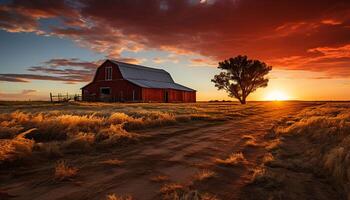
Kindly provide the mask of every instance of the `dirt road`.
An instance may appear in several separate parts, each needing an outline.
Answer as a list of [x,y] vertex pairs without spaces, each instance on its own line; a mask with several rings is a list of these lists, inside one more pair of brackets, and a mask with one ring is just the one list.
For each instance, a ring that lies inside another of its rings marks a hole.
[[[188,186],[200,192],[209,193],[220,199],[238,199],[242,188],[251,180],[252,169],[261,163],[262,156],[267,152],[263,146],[265,141],[264,136],[276,123],[297,113],[306,107],[317,105],[314,103],[271,103],[269,110],[257,107],[255,111],[246,117],[239,117],[223,123],[197,123],[165,127],[140,133],[148,137],[134,144],[114,149],[107,152],[100,152],[78,155],[71,155],[65,158],[67,162],[80,168],[78,176],[73,181],[63,182],[56,182],[52,180],[54,161],[46,164],[37,163],[30,167],[25,167],[8,172],[2,171],[0,176],[2,179],[1,188],[15,197],[12,199],[105,199],[106,195],[112,193],[123,195],[129,194],[136,199],[146,200],[151,199],[161,199],[160,189],[164,183],[152,181],[152,177],[161,176],[168,177],[167,182]],[[218,158],[223,159],[235,152],[242,152],[248,162],[241,166],[226,167],[218,165],[214,160]],[[215,176],[205,181],[194,181],[194,175],[205,169],[215,172]],[[100,162],[108,159],[118,159],[124,161],[120,166],[104,165]],[[254,141],[247,145],[247,138],[243,135],[251,135]]]

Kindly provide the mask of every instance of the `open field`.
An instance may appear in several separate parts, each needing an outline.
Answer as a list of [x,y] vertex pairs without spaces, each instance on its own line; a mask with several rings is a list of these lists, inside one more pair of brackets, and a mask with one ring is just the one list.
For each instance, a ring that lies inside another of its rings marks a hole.
[[0,102],[0,199],[171,199],[349,199],[350,162],[350,102],[252,102],[246,105],[241,105],[231,102],[180,104],[128,104],[82,103],[54,104],[43,102],[22,103],[18,102]]

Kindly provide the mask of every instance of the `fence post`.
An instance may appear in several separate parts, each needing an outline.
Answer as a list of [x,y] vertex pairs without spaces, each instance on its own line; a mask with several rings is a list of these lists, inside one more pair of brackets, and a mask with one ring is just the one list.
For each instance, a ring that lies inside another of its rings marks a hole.
[[51,91],[50,94],[50,101],[53,102],[52,95]]

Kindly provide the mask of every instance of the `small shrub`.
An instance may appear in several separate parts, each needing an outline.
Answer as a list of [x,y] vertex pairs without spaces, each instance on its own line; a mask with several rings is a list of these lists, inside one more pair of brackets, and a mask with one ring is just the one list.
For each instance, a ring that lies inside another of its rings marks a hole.
[[164,182],[169,181],[169,177],[167,176],[162,175],[158,175],[158,176],[151,177],[151,179],[150,180],[154,182]]
[[160,192],[160,193],[164,195],[169,194],[173,194],[173,193],[184,189],[184,186],[181,185],[176,183],[168,183],[166,184],[165,184],[161,187]]
[[133,117],[131,117],[128,115],[124,113],[122,113],[116,112],[118,113],[114,113],[109,117],[108,121],[113,124],[120,124],[126,122],[132,121],[135,120]]
[[70,166],[69,167],[65,161],[59,161],[56,165],[55,170],[54,179],[59,181],[70,180],[77,175],[78,169],[78,168]]
[[232,153],[228,158],[224,159],[216,159],[215,162],[219,164],[232,166],[239,165],[239,164],[246,163],[247,161],[244,156],[242,152],[238,152],[240,153]]
[[266,173],[266,169],[263,167],[257,167],[252,170],[253,174],[252,177],[252,181],[259,181],[265,177]]
[[269,170],[262,166],[258,166],[252,170],[251,184],[255,184],[259,185],[259,187],[268,189],[268,190],[272,189],[281,188],[285,182],[286,176],[284,173],[279,173],[273,172],[270,170]]
[[248,147],[257,147],[261,145],[257,144],[255,140],[249,140],[245,142],[245,146]]
[[272,162],[274,159],[273,155],[270,153],[266,153],[268,154],[265,154],[262,160],[264,164],[268,164]]
[[107,194],[106,200],[131,200],[133,199],[132,196],[129,195],[125,196],[121,196],[114,194],[109,194],[108,196]]
[[116,145],[119,144],[124,144],[133,141],[135,141],[137,137],[137,134],[130,133],[126,131],[121,127],[123,126],[119,124],[117,125],[110,125],[110,127],[108,128],[102,129],[96,136],[96,141],[100,143],[98,144],[103,147]]
[[244,140],[253,140],[256,138],[251,135],[243,135],[241,138]]
[[203,181],[203,180],[211,178],[217,175],[216,174],[216,173],[210,170],[203,170],[199,172],[195,175],[194,179],[199,181]]

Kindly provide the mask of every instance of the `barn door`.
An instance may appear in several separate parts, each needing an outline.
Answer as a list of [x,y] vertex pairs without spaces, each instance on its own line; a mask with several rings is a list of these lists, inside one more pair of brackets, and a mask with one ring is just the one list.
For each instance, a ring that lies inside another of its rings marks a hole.
[[164,91],[164,102],[167,103],[169,102],[169,95],[168,91]]
[[111,101],[111,88],[107,87],[101,87],[100,90],[100,101],[107,102]]

